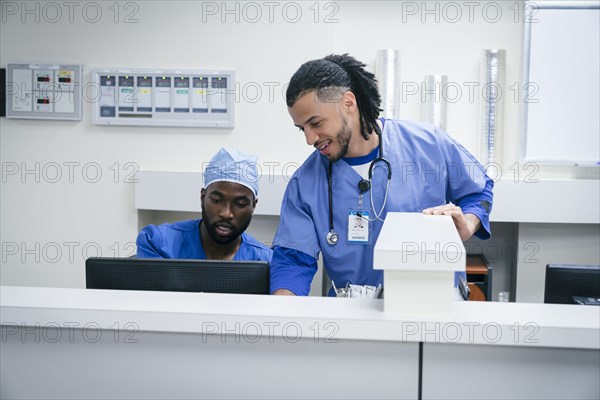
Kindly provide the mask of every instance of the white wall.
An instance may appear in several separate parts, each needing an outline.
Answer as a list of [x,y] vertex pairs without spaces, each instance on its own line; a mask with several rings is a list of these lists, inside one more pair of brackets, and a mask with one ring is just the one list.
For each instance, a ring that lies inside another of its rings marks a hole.
[[[96,126],[91,124],[91,103],[84,104],[84,118],[79,122],[0,120],[3,172],[16,165],[20,170],[40,168],[40,176],[15,174],[6,176],[2,183],[1,231],[3,247],[2,284],[80,287],[84,285],[83,256],[97,254],[97,248],[104,255],[128,255],[138,230],[137,213],[133,207],[133,183],[123,183],[126,174],[133,170],[123,168],[128,162],[140,169],[197,170],[222,146],[233,146],[260,155],[262,162],[301,162],[310,151],[301,134],[290,123],[282,93],[282,87],[302,61],[320,57],[331,49],[331,25],[314,23],[308,16],[293,24],[286,22],[281,13],[274,15],[274,24],[265,16],[262,23],[235,22],[235,15],[228,15],[228,23],[221,23],[221,15],[207,16],[203,23],[203,2],[130,2],[138,8],[126,8],[120,3],[119,23],[114,23],[114,3],[100,2],[103,17],[96,23],[88,23],[81,15],[88,2],[78,3],[72,24],[66,7],[63,18],[55,24],[47,21],[56,16],[40,2],[30,2],[27,9],[39,8],[39,22],[35,21],[36,14],[2,14],[1,36],[1,64],[21,61],[75,63],[83,63],[86,82],[90,79],[90,69],[96,67],[167,68],[230,68],[236,70],[241,89],[236,111],[236,128],[230,130],[182,128]],[[52,162],[61,167],[62,177],[57,183],[48,183],[55,178]],[[79,162],[70,180],[67,162]],[[2,1],[2,11],[15,4],[19,9],[23,3]],[[97,165],[103,176],[97,183],[87,183],[94,179]],[[135,23],[123,23],[124,18],[134,11]],[[270,100],[267,82],[278,90]],[[93,7],[88,9],[88,18],[94,18]],[[253,89],[257,87],[263,91],[259,98]],[[287,19],[294,18],[293,9],[289,9]],[[82,175],[82,166],[87,166],[86,174]]]
[[533,302],[542,303],[544,299],[545,269],[547,264],[600,264],[600,227],[596,224],[588,224],[584,225],[576,224],[519,224],[519,240],[516,281],[516,302]]
[[[483,48],[506,48],[507,58],[505,74],[506,82],[518,82],[521,42],[521,22],[514,20],[514,12],[510,7],[517,9],[512,2],[475,2],[470,6],[460,2],[388,2],[373,2],[370,8],[359,2],[344,3],[341,21],[335,32],[334,48],[336,52],[349,52],[374,66],[376,48],[396,48],[400,50],[401,67],[400,78],[405,88],[410,88],[413,83],[420,86],[425,75],[443,74],[448,76],[449,88],[460,88],[460,93],[448,89],[447,99],[457,99],[448,103],[447,131],[475,155],[479,154],[479,115],[482,87],[479,83]],[[399,117],[417,120],[421,118],[422,90],[415,94],[404,93]],[[518,105],[511,101],[505,101],[505,131],[516,132]],[[509,147],[514,147],[513,139],[509,133],[507,140]],[[469,97],[469,84],[475,88],[473,98]]]
[[[464,90],[461,99],[448,105],[448,131],[478,156],[479,91],[471,100],[465,82],[478,82],[482,49],[506,48],[506,81],[509,86],[519,81],[523,14],[519,3],[509,2],[456,2],[457,8],[448,8],[445,2],[320,2],[275,2],[271,10],[262,2],[251,3],[239,2],[149,1],[121,2],[116,23],[114,2],[98,2],[103,14],[95,24],[85,20],[96,18],[90,2],[76,2],[71,23],[68,8],[62,6],[62,17],[52,24],[57,14],[43,2],[27,3],[32,13],[23,13],[24,3],[2,0],[2,21],[0,27],[0,65],[10,62],[83,63],[86,82],[90,79],[89,69],[102,67],[161,68],[227,68],[236,70],[240,86],[235,129],[216,129],[98,126],[91,124],[91,103],[84,104],[82,122],[10,120],[0,119],[0,141],[3,172],[1,202],[2,263],[0,273],[2,285],[83,287],[83,261],[86,255],[126,255],[131,253],[140,222],[133,206],[133,184],[123,181],[133,169],[198,171],[220,146],[233,146],[259,155],[261,162],[292,163],[301,163],[311,151],[287,114],[282,88],[302,62],[334,52],[348,52],[373,67],[376,49],[389,48],[401,49],[401,81],[420,83],[426,74],[442,73]],[[502,165],[506,168],[518,160],[518,102],[505,101],[504,135],[501,139]],[[274,234],[278,220],[256,216],[250,231],[267,242]],[[409,96],[401,107],[401,118],[420,119],[420,96]],[[572,169],[554,169],[554,174],[573,175]],[[61,179],[51,184],[58,165]],[[11,167],[19,167],[15,176],[6,174]],[[24,169],[35,170],[37,166],[39,173],[22,174]],[[96,183],[96,169],[103,173]],[[215,16],[202,11],[216,9]],[[258,9],[263,14],[254,24]],[[271,99],[269,87],[276,87]],[[126,17],[137,22],[125,24]],[[72,178],[68,165],[74,165]]]

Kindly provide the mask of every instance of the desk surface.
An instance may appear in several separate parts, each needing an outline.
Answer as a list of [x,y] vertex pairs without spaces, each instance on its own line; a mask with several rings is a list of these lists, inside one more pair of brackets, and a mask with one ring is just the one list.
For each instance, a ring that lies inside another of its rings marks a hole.
[[105,330],[133,322],[142,331],[201,333],[219,334],[221,327],[233,334],[251,324],[276,337],[283,337],[290,326],[294,326],[297,336],[312,339],[318,334],[342,339],[415,342],[484,344],[520,346],[600,349],[600,315],[598,307],[573,305],[483,302],[456,302],[453,315],[449,317],[411,316],[383,313],[383,300],[370,300],[304,297],[268,296],[194,293],[123,291],[1,286],[0,291],[1,325],[37,326],[64,321],[76,322],[80,327],[92,321]]

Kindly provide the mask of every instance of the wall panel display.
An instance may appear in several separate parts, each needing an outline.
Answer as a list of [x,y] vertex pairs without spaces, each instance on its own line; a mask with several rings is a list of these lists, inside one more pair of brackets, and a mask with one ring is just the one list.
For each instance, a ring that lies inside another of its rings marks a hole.
[[7,98],[6,113],[7,118],[65,120],[81,120],[82,88],[81,80],[82,74],[82,66],[70,64],[18,63],[8,63],[6,73],[6,94]]
[[235,72],[228,70],[182,70],[94,69],[92,73],[92,88],[86,89],[85,94],[93,104],[93,124],[104,125],[175,126],[225,128],[234,128],[235,84]]

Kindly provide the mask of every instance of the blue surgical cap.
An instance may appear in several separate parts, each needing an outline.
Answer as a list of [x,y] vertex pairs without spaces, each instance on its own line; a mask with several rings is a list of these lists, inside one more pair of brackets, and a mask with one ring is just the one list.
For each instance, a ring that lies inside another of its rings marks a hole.
[[231,182],[237,183],[247,187],[254,193],[254,197],[258,195],[258,174],[257,163],[258,157],[254,155],[246,155],[234,149],[228,148],[221,148],[217,154],[213,157],[204,170],[204,183],[206,188],[212,183],[220,181]]

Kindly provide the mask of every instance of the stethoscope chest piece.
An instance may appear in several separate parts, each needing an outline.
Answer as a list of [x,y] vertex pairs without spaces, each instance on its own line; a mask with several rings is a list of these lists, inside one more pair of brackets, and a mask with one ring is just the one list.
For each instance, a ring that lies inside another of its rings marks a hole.
[[332,230],[328,232],[326,236],[326,240],[329,245],[336,245],[339,239],[339,236]]

